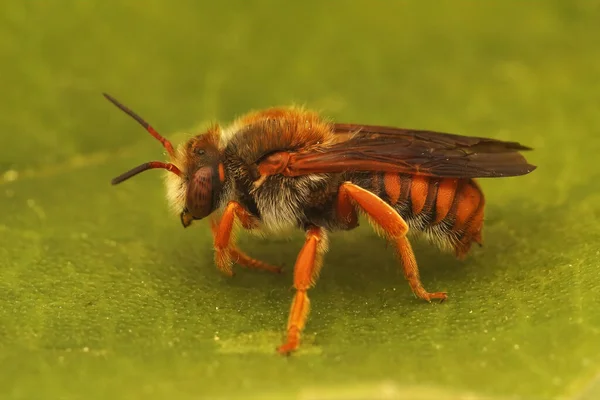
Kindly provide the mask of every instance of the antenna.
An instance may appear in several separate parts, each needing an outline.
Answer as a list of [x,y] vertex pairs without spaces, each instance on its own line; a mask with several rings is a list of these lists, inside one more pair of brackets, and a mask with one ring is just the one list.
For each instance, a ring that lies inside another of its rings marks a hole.
[[[165,169],[181,177],[183,176],[182,172],[174,164],[157,161],[152,161],[140,165],[120,175],[112,180],[111,182],[114,186],[144,171],[151,169]],[[163,146],[167,151],[173,160],[175,157],[174,150],[172,144],[155,130],[150,125],[134,112],[119,102],[111,96],[105,93],[102,94],[117,107],[134,119],[141,125],[155,138],[160,141]]]
[[172,159],[174,157],[174,150],[172,144],[168,140],[163,137],[152,127],[144,120],[138,115],[130,109],[125,106],[111,96],[103,92],[104,97],[108,99],[112,103],[135,120],[141,125],[155,138],[160,141],[163,146],[167,151]]

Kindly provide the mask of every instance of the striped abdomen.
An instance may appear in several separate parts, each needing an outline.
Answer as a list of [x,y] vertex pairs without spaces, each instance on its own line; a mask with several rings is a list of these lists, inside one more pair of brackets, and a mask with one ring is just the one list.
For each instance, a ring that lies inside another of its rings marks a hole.
[[411,230],[422,232],[442,247],[451,247],[459,258],[466,255],[473,241],[481,244],[481,231],[483,223],[484,205],[484,196],[481,190],[473,179],[438,178],[416,175],[410,175],[391,173],[371,173],[356,175],[353,180],[359,185],[370,190],[396,209],[408,224]]

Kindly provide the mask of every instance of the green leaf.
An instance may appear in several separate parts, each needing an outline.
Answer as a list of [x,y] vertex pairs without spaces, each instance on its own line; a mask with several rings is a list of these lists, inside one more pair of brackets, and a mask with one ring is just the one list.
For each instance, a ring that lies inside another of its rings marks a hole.
[[[0,6],[0,133],[0,366],[0,397],[16,399],[300,398],[305,399],[392,398],[547,398],[592,399],[600,395],[600,213],[599,168],[600,94],[600,7],[589,1],[503,2],[440,1],[429,7],[423,2],[262,2],[120,1],[53,2],[5,0]],[[282,276],[241,270],[231,280],[222,276],[213,265],[211,236],[206,222],[184,230],[166,205],[160,173],[148,172],[115,188],[109,179],[138,163],[163,157],[159,144],[100,95],[110,92],[177,143],[217,119],[225,123],[244,112],[273,105],[301,103],[339,121],[421,128],[518,141],[536,149],[527,156],[539,169],[524,177],[482,181],[487,204],[484,248],[475,248],[464,263],[421,242],[414,244],[424,286],[431,291],[448,291],[450,298],[445,304],[428,304],[414,298],[386,244],[365,224],[353,232],[334,234],[320,279],[310,293],[312,309],[300,351],[287,359],[274,353],[281,341],[292,296],[292,266],[303,239],[300,231],[289,238],[240,238],[240,247],[255,257],[285,267]]]

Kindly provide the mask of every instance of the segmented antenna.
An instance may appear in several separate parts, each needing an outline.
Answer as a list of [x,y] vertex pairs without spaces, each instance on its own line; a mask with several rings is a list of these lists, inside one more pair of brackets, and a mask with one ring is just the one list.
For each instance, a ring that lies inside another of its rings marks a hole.
[[144,120],[138,115],[130,109],[122,104],[110,95],[103,93],[104,97],[116,106],[135,120],[141,125],[155,138],[160,141],[163,146],[167,151],[171,158],[174,158],[174,150],[172,144],[168,140],[163,137],[153,128]]
[[144,171],[151,169],[165,169],[176,174],[181,177],[183,176],[180,170],[174,165],[170,163],[166,163],[158,161],[152,161],[140,165],[124,173],[113,179],[112,178],[111,185],[116,185]]
[[[151,169],[165,169],[183,178],[182,172],[174,164],[157,161],[152,161],[140,165],[120,175],[112,180],[111,182],[114,186],[144,171]],[[103,92],[104,97],[106,98],[117,107],[134,119],[141,125],[155,138],[160,141],[163,146],[167,151],[173,160],[175,157],[174,150],[172,145],[168,140],[163,137],[138,115],[109,95]]]

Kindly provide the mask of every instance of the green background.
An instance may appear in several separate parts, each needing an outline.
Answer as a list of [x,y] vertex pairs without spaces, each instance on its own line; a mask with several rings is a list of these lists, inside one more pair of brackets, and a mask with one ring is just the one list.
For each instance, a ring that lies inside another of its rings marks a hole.
[[[598,189],[600,141],[600,10],[599,1],[302,1],[211,2],[142,0],[64,2],[4,0],[0,10],[0,397],[17,399],[297,398],[457,398],[470,394],[488,398],[592,398],[600,388],[600,193]],[[443,305],[422,303],[413,297],[390,250],[366,225],[351,233],[335,234],[318,285],[310,292],[313,308],[301,351],[287,359],[273,352],[281,340],[291,299],[292,265],[303,240],[300,233],[290,238],[240,238],[240,246],[253,256],[285,267],[282,276],[239,270],[233,280],[222,277],[213,265],[209,227],[202,222],[185,231],[167,208],[160,173],[150,171],[118,187],[110,187],[110,178],[141,162],[165,157],[158,143],[99,94],[104,91],[113,94],[177,143],[215,120],[226,122],[248,111],[275,105],[304,104],[335,120],[438,130],[519,141],[536,149],[526,156],[539,169],[524,177],[480,181],[487,197],[485,244],[462,263],[421,242],[414,245],[427,290],[447,290],[451,298]]]

